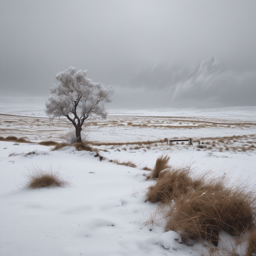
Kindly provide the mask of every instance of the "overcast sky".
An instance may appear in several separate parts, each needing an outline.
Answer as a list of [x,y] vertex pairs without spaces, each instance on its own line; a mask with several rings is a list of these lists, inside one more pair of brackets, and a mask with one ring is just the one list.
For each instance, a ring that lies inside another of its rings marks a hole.
[[55,82],[55,75],[71,66],[84,70],[88,70],[87,74],[92,80],[116,88],[111,107],[134,107],[138,108],[161,107],[211,107],[256,105],[256,1],[216,0],[157,0],[153,1],[149,0],[41,0],[0,0],[0,86],[1,96],[48,96],[49,87]]

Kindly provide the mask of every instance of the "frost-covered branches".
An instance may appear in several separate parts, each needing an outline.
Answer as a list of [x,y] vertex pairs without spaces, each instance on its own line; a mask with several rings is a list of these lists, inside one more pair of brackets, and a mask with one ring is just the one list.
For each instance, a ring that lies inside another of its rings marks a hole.
[[77,141],[81,141],[80,131],[81,132],[84,121],[91,117],[95,115],[106,119],[107,113],[105,109],[104,104],[110,102],[110,97],[114,91],[110,88],[107,88],[102,85],[98,83],[94,83],[91,79],[87,78],[86,71],[76,71],[75,67],[71,67],[63,72],[59,72],[56,76],[57,82],[50,90],[50,95],[46,104],[46,113],[49,117],[53,118],[62,116],[66,116],[72,123],[76,129]]

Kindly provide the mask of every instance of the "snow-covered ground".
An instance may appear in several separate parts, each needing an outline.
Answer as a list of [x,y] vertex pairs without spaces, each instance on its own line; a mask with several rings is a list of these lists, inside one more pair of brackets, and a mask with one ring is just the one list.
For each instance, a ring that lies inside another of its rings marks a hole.
[[[146,181],[143,175],[149,173],[141,169],[146,166],[152,168],[157,158],[164,153],[171,157],[170,164],[176,166],[192,164],[195,175],[209,171],[217,176],[226,173],[230,181],[247,180],[253,186],[256,181],[255,173],[256,159],[256,108],[252,107],[234,108],[203,110],[196,109],[176,110],[112,110],[107,121],[95,120],[91,123],[87,139],[92,143],[106,159],[100,162],[91,152],[77,151],[73,148],[67,148],[57,151],[51,151],[51,147],[43,146],[33,143],[20,143],[0,141],[0,256],[24,255],[28,256],[49,255],[172,255],[205,255],[209,244],[198,243],[191,247],[179,243],[179,235],[174,232],[164,233],[164,220],[159,220],[153,224],[149,222],[158,206],[144,201],[147,187],[154,181]],[[64,141],[70,126],[64,119],[52,123],[44,116],[42,104],[35,101],[30,108],[24,106],[24,101],[15,102],[0,101],[0,136],[9,136],[24,137],[33,142],[47,140]],[[31,190],[24,189],[28,174],[36,169],[59,171],[61,177],[69,182],[69,187]],[[160,142],[146,144],[146,141],[157,140],[175,137],[191,137],[195,143],[190,147],[187,143],[170,145]],[[229,250],[232,238],[221,232],[221,241],[217,247]],[[112,163],[108,160],[131,161],[138,166],[133,168]],[[198,148],[198,140],[205,144]],[[239,254],[244,255],[244,248],[240,250]],[[131,146],[128,142],[135,142]]]

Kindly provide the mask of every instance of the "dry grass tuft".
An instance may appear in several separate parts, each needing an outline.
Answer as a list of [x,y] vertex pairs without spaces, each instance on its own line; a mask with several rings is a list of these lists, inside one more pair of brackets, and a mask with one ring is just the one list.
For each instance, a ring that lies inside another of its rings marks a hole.
[[17,141],[18,138],[14,136],[9,136],[4,139],[6,141]]
[[37,169],[34,173],[30,173],[28,176],[28,180],[29,179],[26,185],[26,188],[29,189],[33,189],[55,187],[63,187],[67,185],[69,183],[61,178],[59,173],[57,172],[51,172],[53,171],[48,172],[41,170]]
[[119,146],[136,145],[143,145],[141,144],[150,145],[156,143],[162,143],[166,142],[166,139],[162,139],[164,140],[145,141],[141,141],[129,142],[101,142],[87,141],[87,144],[95,146],[104,146],[102,145],[109,146]]
[[43,141],[38,143],[39,145],[50,146],[55,146],[59,144],[60,143],[58,143],[54,141]]
[[26,143],[31,143],[31,142],[22,137],[20,138],[18,138],[14,136],[9,136],[5,138],[4,137],[0,137],[0,141],[9,141],[13,142]]
[[82,144],[84,143],[78,142],[70,145],[74,146],[78,151],[86,151],[95,152],[95,150],[91,147],[87,145]]
[[53,147],[52,151],[55,151],[65,147],[70,146],[70,144],[66,143],[60,143],[56,144],[54,148]]
[[146,196],[146,201],[148,201],[152,203],[160,202],[164,203],[168,203],[174,199],[178,198],[182,195],[187,193],[196,187],[200,185],[200,184],[199,180],[197,183],[193,181],[191,177],[189,175],[190,171],[190,167],[185,167],[187,168],[178,168],[174,169],[173,167],[170,171],[167,170],[163,172],[161,172],[157,181],[156,184],[149,187]]
[[54,148],[53,147],[52,151],[58,150],[65,147],[69,146],[73,146],[74,147],[79,151],[87,151],[94,152],[98,153],[98,150],[97,149],[93,149],[93,148],[80,142],[79,142],[72,144],[64,143],[60,143],[56,144]]
[[246,256],[251,256],[256,253],[256,229],[254,228],[249,234],[248,239],[247,237],[248,244],[247,253],[246,251]]
[[121,162],[118,160],[113,160],[112,162],[118,165],[122,165],[134,168],[138,167],[137,166],[137,165],[130,161],[125,162]]
[[224,188],[225,179],[222,177],[217,179],[211,179],[206,183],[204,180],[204,185],[200,185],[189,193],[184,193],[175,200],[175,207],[172,207],[168,215],[168,220],[165,229],[170,230],[179,231],[184,242],[185,242],[189,239],[203,238],[217,246],[219,239],[219,232],[223,230],[231,235],[238,235],[252,228],[254,223],[255,197],[253,193],[246,190],[246,187],[240,186],[234,188]]
[[158,178],[159,175],[161,171],[165,170],[166,169],[171,167],[168,164],[170,157],[166,155],[166,156],[163,155],[159,157],[156,161],[154,169],[153,169],[151,174],[150,177],[151,179],[155,179]]
[[146,166],[141,169],[147,171],[152,171],[152,169],[151,169]]
[[26,138],[21,137],[22,138],[18,138],[16,141],[16,142],[23,143],[29,143],[31,142],[25,139]]

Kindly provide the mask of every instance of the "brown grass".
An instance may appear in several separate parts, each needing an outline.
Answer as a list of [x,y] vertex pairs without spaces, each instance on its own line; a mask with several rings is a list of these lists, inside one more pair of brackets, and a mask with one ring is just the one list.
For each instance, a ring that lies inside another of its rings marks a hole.
[[14,136],[9,136],[4,139],[6,141],[17,141],[18,138]]
[[16,141],[16,142],[23,143],[29,143],[31,142],[25,139],[26,138],[21,137],[22,138],[18,138]]
[[170,157],[166,155],[167,156],[161,155],[163,156],[158,157],[155,164],[154,169],[153,169],[151,174],[150,177],[151,179],[155,179],[158,178],[159,175],[161,171],[171,167],[168,164]]
[[55,146],[59,144],[60,143],[58,143],[54,141],[43,141],[38,143],[39,145],[50,146]]
[[70,144],[66,143],[59,143],[56,145],[55,146],[52,150],[53,151],[55,151],[65,147],[70,146]]
[[141,169],[147,171],[152,171],[152,169],[151,169],[146,166]]
[[132,145],[141,145],[143,144],[148,145],[156,143],[162,143],[167,142],[167,139],[166,138],[161,140],[148,141],[144,141],[128,142],[101,142],[87,141],[88,146],[89,145],[100,146],[106,145],[104,146],[115,146]]
[[63,187],[67,185],[69,183],[61,178],[59,173],[58,172],[54,172],[52,171],[48,172],[41,170],[38,169],[34,171],[34,172],[29,174],[28,177],[28,181],[25,187],[28,189],[33,189],[55,187]]
[[6,138],[2,137],[0,137],[0,141],[9,141],[13,142],[26,143],[31,143],[31,142],[22,137],[20,138],[18,138],[14,136],[7,136]]
[[199,186],[201,182],[197,181],[195,183],[189,175],[190,171],[190,167],[186,167],[184,168],[173,168],[169,171],[167,170],[163,172],[161,172],[157,181],[156,184],[149,187],[146,196],[146,201],[148,201],[152,203],[160,202],[165,203],[169,203],[170,201],[179,197],[183,194],[187,193],[195,187]]
[[249,229],[251,229],[254,223],[255,197],[252,192],[246,192],[246,187],[240,186],[233,188],[225,188],[224,184],[226,180],[222,177],[218,179],[210,179],[204,186],[200,185],[189,193],[183,193],[175,202],[175,207],[172,207],[168,215],[168,220],[165,229],[170,230],[179,231],[184,242],[188,239],[192,239],[203,238],[217,246],[219,238],[219,232],[223,230],[231,235],[239,235]]
[[121,162],[118,160],[113,160],[112,162],[118,165],[122,165],[134,168],[138,167],[137,166],[137,164],[136,166],[133,162],[129,161],[125,162]]
[[60,143],[56,144],[54,148],[53,147],[52,151],[58,150],[65,147],[69,146],[73,146],[74,147],[79,151],[85,151],[96,152],[97,154],[98,150],[97,149],[93,149],[93,148],[80,142],[79,142],[72,144],[64,143]]
[[247,237],[248,245],[247,251],[245,256],[251,256],[256,253],[256,229],[254,228],[249,234],[248,239]]

